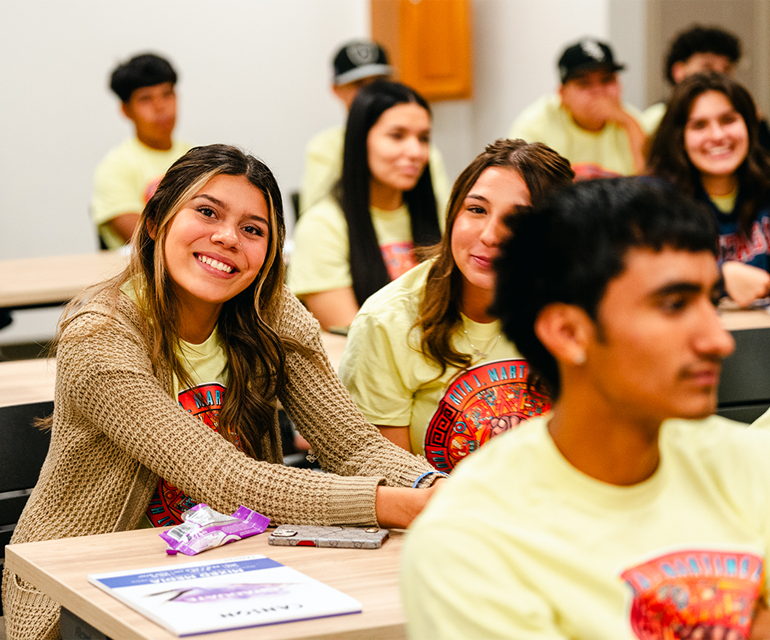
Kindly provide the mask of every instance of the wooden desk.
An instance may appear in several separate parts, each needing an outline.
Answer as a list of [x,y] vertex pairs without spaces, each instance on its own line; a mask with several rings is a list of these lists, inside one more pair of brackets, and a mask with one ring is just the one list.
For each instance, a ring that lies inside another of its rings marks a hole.
[[44,359],[40,359],[0,362],[0,407],[13,405],[34,403],[53,400],[54,394],[56,363],[55,359]]
[[61,305],[67,302],[87,287],[116,275],[127,265],[129,257],[117,251],[104,251],[88,254],[34,258],[0,261],[0,308],[19,309]]
[[[56,364],[55,358],[40,358],[38,359],[0,362],[0,407],[21,404],[49,401],[54,399]],[[338,369],[346,341],[346,337],[331,334],[323,333],[322,337],[324,345],[334,368]]]
[[103,535],[10,545],[6,549],[6,564],[12,570],[75,614],[115,640],[145,639],[172,640],[173,635],[88,582],[87,575],[93,573],[175,565],[199,559],[218,559],[253,554],[263,554],[340,590],[362,602],[363,613],[208,634],[205,639],[242,640],[258,637],[262,640],[284,640],[302,638],[349,640],[357,639],[378,640],[405,638],[404,617],[398,591],[398,563],[402,541],[401,532],[391,532],[391,538],[378,550],[275,547],[268,545],[266,533],[189,558],[185,556],[168,557],[164,551],[167,545],[159,538],[157,530],[147,529]]

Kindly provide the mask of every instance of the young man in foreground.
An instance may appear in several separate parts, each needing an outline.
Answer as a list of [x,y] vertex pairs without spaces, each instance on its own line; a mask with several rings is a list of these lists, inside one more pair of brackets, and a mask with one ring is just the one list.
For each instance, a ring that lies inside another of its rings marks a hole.
[[189,143],[172,140],[176,120],[177,104],[175,89],[177,74],[167,59],[153,54],[140,54],[119,65],[111,75],[110,88],[120,98],[122,114],[134,125],[136,134],[108,153],[95,172],[91,213],[103,243],[109,249],[118,249],[130,240],[141,212],[168,168],[192,147]]
[[553,412],[498,438],[460,466],[409,532],[403,555],[402,585],[411,638],[516,638],[520,640],[740,639],[769,637],[765,560],[770,549],[770,434],[716,418],[705,419],[714,411],[721,360],[733,351],[733,338],[723,329],[714,306],[722,287],[716,263],[716,235],[707,213],[674,191],[658,191],[633,179],[579,183],[561,192],[539,211],[516,215],[513,238],[499,260],[496,307],[505,331],[540,377],[554,401]]

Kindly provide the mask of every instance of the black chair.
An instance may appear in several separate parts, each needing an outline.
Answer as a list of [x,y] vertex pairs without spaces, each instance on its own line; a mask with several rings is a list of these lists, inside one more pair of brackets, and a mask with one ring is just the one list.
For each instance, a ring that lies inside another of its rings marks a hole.
[[[0,477],[0,548],[3,552],[0,556],[0,570],[4,564],[5,547],[9,542],[19,517],[37,481],[39,473],[48,451],[50,442],[50,433],[39,429],[34,424],[35,420],[50,415],[53,411],[53,401],[16,405],[0,408]],[[2,604],[0,600],[0,615],[2,615]]]

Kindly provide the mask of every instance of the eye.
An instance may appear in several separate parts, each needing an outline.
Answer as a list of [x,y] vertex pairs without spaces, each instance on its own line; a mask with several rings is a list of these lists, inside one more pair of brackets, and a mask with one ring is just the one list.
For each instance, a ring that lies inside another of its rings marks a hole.
[[404,138],[404,134],[400,131],[392,131],[388,134],[392,139],[396,140],[400,140]]
[[212,218],[216,216],[216,212],[211,208],[207,206],[203,205],[197,208],[198,212],[205,217]]
[[266,237],[267,233],[266,229],[261,226],[255,225],[247,225],[243,227],[243,232],[254,237]]
[[430,142],[430,134],[428,133],[424,133],[426,134],[421,134],[418,138],[421,143],[424,144],[429,144]]
[[484,215],[487,213],[485,208],[479,205],[475,204],[471,204],[466,207],[466,210],[472,213],[480,215]]
[[674,293],[663,297],[660,302],[660,307],[663,312],[669,315],[675,315],[684,311],[688,306],[690,302],[690,298],[688,295],[680,293]]

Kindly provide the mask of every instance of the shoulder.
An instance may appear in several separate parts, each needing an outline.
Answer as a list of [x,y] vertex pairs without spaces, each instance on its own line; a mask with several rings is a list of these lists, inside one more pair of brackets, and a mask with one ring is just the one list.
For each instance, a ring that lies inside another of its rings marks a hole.
[[509,133],[510,138],[523,138],[529,141],[541,141],[544,137],[553,132],[555,126],[563,124],[565,113],[561,106],[560,96],[553,94],[549,94],[540,98],[523,110],[514,122]]
[[405,314],[414,319],[424,296],[425,285],[430,268],[435,263],[432,259],[419,264],[388,284],[368,298],[361,307],[357,316],[367,316],[377,318],[384,322],[388,322],[392,319],[398,318],[403,321]]
[[294,232],[295,240],[302,244],[303,239],[315,243],[320,233],[325,238],[330,233],[338,235],[347,239],[347,225],[343,211],[335,198],[329,195],[305,211],[299,218],[295,226]]
[[[770,455],[770,430],[758,426],[752,427],[714,415],[706,419],[694,421],[673,419],[665,422],[661,431],[661,447],[665,453],[683,459],[688,458],[718,474],[733,475],[745,474],[745,468],[763,469],[767,467],[766,461]],[[748,463],[753,459],[757,465]]]
[[554,94],[548,94],[541,97],[523,109],[515,121],[513,125],[528,123],[546,117],[552,117],[560,113],[561,101],[558,95]]
[[97,174],[102,171],[108,170],[114,167],[129,163],[136,157],[138,144],[135,138],[128,138],[120,144],[109,151],[104,157],[97,167]]
[[313,154],[325,153],[331,156],[342,152],[344,144],[344,127],[340,126],[334,126],[319,132],[312,137],[307,144],[306,151]]
[[281,289],[275,315],[274,328],[279,335],[287,336],[304,343],[312,336],[320,332],[320,324],[307,310],[287,286],[283,285]]
[[640,117],[638,118],[642,127],[647,134],[651,136],[656,132],[662,119],[665,114],[667,107],[666,103],[660,102],[650,106],[642,112]]

